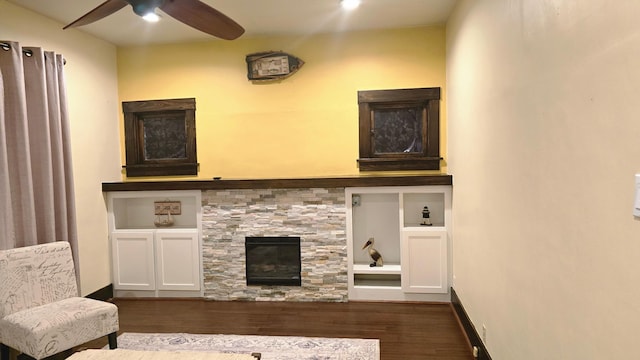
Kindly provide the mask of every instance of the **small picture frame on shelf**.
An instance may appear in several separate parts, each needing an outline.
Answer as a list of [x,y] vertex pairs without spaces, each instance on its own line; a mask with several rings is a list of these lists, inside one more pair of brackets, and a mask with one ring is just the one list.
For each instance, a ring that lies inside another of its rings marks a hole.
[[181,215],[181,201],[154,201],[154,205],[155,215]]

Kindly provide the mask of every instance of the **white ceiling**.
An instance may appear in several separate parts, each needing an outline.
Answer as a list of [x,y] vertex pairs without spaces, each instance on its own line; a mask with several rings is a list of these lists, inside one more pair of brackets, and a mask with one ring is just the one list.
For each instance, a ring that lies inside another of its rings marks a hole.
[[[449,16],[457,0],[363,0],[359,8],[348,13],[340,9],[339,0],[201,0],[233,19],[245,28],[246,32],[241,38],[265,35],[306,35],[321,33],[388,28],[397,28],[444,24]],[[160,22],[151,24],[145,22],[132,12],[131,6],[127,6],[120,11],[90,25],[64,30],[68,31],[83,31],[117,45],[124,46],[158,43],[170,43],[210,40],[217,39],[179,22],[158,10],[162,18]],[[60,22],[62,26],[70,23],[102,3],[105,0],[6,0]]]

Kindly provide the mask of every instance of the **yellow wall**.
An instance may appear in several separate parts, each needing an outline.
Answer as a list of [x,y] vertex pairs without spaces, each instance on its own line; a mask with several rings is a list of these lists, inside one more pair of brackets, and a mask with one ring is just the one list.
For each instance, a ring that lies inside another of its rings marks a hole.
[[[187,97],[195,97],[197,101],[198,156],[201,167],[199,178],[206,179],[216,176],[231,178],[302,177],[357,174],[358,141],[357,90],[440,86],[445,92],[445,32],[443,27],[356,33],[336,36],[247,38],[229,42],[218,40],[200,43],[117,49],[114,45],[86,34],[80,29],[62,30],[62,24],[10,3],[0,0],[0,37],[64,53],[67,62],[65,68],[68,93],[78,228],[82,296],[111,284],[110,262],[106,212],[101,183],[122,180],[121,167],[124,162],[121,101]],[[302,58],[307,63],[297,74],[279,83],[255,85],[246,80],[245,54],[267,50],[282,50]],[[447,144],[443,140],[440,147],[444,156]],[[444,121],[445,102],[443,98],[441,109]]]
[[[358,175],[358,119],[357,90],[423,87],[441,87],[445,93],[445,27],[428,27],[387,31],[374,31],[335,35],[321,35],[309,37],[272,37],[239,39],[234,41],[217,40],[197,43],[125,48],[118,48],[118,80],[120,101],[128,101],[196,97],[197,158],[200,164],[199,179],[209,179],[215,176],[226,178],[268,178]],[[247,80],[245,57],[249,53],[280,49],[300,58],[306,63],[296,74],[279,82],[255,84]],[[442,126],[441,154],[445,155],[445,108],[443,99],[441,118]],[[124,146],[121,140],[123,165],[124,161]]]

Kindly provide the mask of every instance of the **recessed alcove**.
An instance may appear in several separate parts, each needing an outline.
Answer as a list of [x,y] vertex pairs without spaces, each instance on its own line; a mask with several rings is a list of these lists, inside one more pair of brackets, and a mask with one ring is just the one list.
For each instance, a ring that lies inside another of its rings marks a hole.
[[[362,176],[330,178],[274,179],[239,179],[103,183],[102,187],[105,192],[123,192],[181,190],[200,190],[201,195],[200,210],[201,218],[200,225],[202,272],[202,297],[211,300],[273,301],[319,301],[342,302],[349,300],[348,255],[347,224],[345,189],[351,187],[371,187],[437,185],[451,185],[452,179],[451,175],[410,175],[406,176]],[[245,241],[246,237],[300,237],[300,287],[274,284],[248,285],[246,279],[246,254]],[[399,257],[399,252],[387,250],[384,255],[392,262],[380,271],[389,271],[393,274],[357,274],[358,279],[364,282],[377,284],[380,280],[398,282],[398,271],[393,268],[394,256]],[[426,200],[434,204],[438,203],[437,198],[424,198],[425,194],[417,194],[407,197],[411,208],[417,208],[410,213],[419,213],[418,208]],[[116,207],[131,205],[134,209],[138,204],[137,200],[115,202]],[[183,211],[187,211],[192,204],[183,200]],[[365,252],[359,249],[358,255],[366,256]],[[410,222],[418,221],[411,217]]]

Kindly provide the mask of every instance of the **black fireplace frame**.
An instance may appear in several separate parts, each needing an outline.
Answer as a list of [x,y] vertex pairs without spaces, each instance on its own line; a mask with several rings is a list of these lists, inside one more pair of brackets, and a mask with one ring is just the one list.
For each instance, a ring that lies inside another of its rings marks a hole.
[[[301,286],[301,237],[274,236],[264,237],[248,236],[245,239],[245,261],[246,283],[249,287],[251,285],[294,286]],[[281,277],[272,277],[266,276],[264,277],[250,276],[249,270],[248,257],[250,247],[255,246],[268,246],[271,245],[276,246],[281,245],[296,247],[298,252],[298,260],[296,264],[298,276],[289,278]]]

